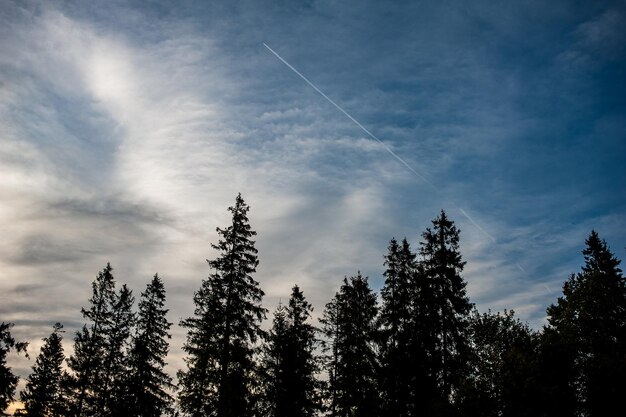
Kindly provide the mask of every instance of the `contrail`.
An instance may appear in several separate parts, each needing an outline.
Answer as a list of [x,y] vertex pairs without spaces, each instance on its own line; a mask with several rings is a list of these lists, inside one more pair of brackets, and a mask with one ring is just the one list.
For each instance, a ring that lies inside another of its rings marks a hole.
[[306,82],[310,86],[336,108],[340,111],[370,137],[378,142],[395,158],[414,174],[436,190],[436,188],[432,182],[431,182],[421,174],[414,169],[402,158],[398,155],[388,146],[366,128],[364,126],[330,98],[308,79],[285,60],[276,52],[265,43],[262,44],[274,55],[290,69]]
[[[439,192],[441,191],[430,181],[414,169],[402,158],[398,155],[388,146],[381,140],[366,128],[357,120],[336,103],[308,79],[265,43],[262,44],[277,58],[302,79],[311,87],[331,104],[340,111],[370,137],[380,143],[387,151],[390,154],[401,163],[410,171],[426,183],[436,191]],[[483,228],[474,221],[463,209],[459,207],[460,212],[478,229],[488,237],[495,245],[496,239]]]
[[490,234],[483,228],[476,223],[462,208],[458,207],[459,211],[478,229],[488,237],[494,244],[497,243],[495,238]]

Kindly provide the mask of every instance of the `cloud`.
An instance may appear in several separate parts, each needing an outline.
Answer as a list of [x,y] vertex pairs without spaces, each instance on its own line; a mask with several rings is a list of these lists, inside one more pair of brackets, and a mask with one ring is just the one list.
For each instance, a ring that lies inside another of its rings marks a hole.
[[[623,132],[619,105],[609,112],[590,105],[603,102],[595,94],[582,94],[599,82],[587,73],[563,72],[563,50],[592,55],[602,52],[611,66],[621,58],[615,31],[621,11],[571,11],[561,4],[538,8],[531,2],[515,11],[485,2],[461,7],[416,4],[391,10],[381,3],[368,8],[325,1],[279,9],[252,4],[188,3],[175,8],[159,3],[134,8],[117,2],[101,8],[79,2],[62,5],[14,2],[0,12],[0,206],[0,289],[3,320],[17,321],[16,334],[32,341],[46,336],[53,321],[65,322],[68,352],[95,274],[110,260],[119,283],[128,282],[138,296],[155,271],[165,279],[171,322],[192,314],[191,296],[209,272],[205,260],[216,255],[209,245],[218,238],[214,228],[228,223],[228,208],[239,191],[252,207],[250,216],[261,258],[257,276],[266,292],[265,305],[272,310],[297,282],[320,313],[344,277],[360,269],[377,289],[382,285],[382,258],[390,237],[407,237],[417,249],[421,232],[443,207],[459,225],[470,296],[483,309],[515,308],[523,319],[539,327],[563,280],[581,264],[578,253],[588,231],[594,226],[621,248],[622,232],[624,199],[615,155],[621,155],[617,140]],[[383,145],[368,137],[266,52],[265,41],[439,189],[435,193],[386,152]],[[168,371],[181,367],[184,331],[175,325]],[[571,35],[553,44],[552,29]],[[592,129],[579,123],[584,114]]]

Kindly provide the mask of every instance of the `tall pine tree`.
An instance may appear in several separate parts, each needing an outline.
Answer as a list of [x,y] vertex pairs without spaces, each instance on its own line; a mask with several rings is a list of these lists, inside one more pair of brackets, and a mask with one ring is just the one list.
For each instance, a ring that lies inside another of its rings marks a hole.
[[318,385],[315,375],[318,371],[318,364],[315,356],[316,342],[315,334],[316,330],[308,321],[311,315],[312,307],[306,300],[301,290],[297,285],[293,287],[288,307],[286,309],[280,305],[275,313],[273,324],[264,351],[261,374],[263,383],[263,402],[262,415],[270,417],[309,416],[314,416],[319,408]]
[[103,395],[103,382],[110,377],[104,372],[108,367],[105,363],[105,359],[108,355],[108,343],[107,336],[113,320],[113,307],[116,298],[115,289],[115,283],[111,266],[108,262],[106,267],[100,272],[92,284],[92,296],[89,302],[91,308],[81,310],[83,315],[88,321],[76,335],[73,354],[68,360],[69,367],[73,372],[71,385],[73,389],[72,414],[78,417],[94,416],[101,412],[99,402]]
[[343,284],[333,300],[327,305],[321,320],[327,355],[326,368],[329,376],[328,385],[328,398],[330,415],[336,417],[366,417],[379,415],[379,398],[376,378],[378,371],[376,344],[377,329],[376,324],[377,307],[376,296],[369,286],[367,278],[359,275],[344,279]]
[[384,263],[387,269],[384,273],[385,283],[381,291],[382,304],[379,317],[380,335],[380,358],[381,363],[380,378],[383,414],[392,417],[403,417],[411,415],[411,411],[414,407],[414,396],[412,392],[415,367],[410,365],[416,358],[416,346],[413,342],[415,337],[414,328],[413,299],[416,295],[412,283],[416,268],[415,254],[411,252],[409,243],[404,239],[400,246],[396,240],[392,238]]
[[10,367],[7,365],[6,358],[9,352],[13,351],[25,353],[28,343],[24,342],[16,342],[10,331],[14,324],[2,322],[0,325],[0,411],[4,411],[12,401],[14,397],[16,387],[19,380],[18,376],[14,375]]
[[130,353],[128,382],[128,391],[126,395],[128,399],[125,415],[129,417],[158,417],[171,411],[173,400],[168,392],[173,387],[171,378],[163,369],[166,364],[165,360],[169,347],[167,339],[171,338],[169,331],[172,323],[168,322],[166,316],[168,311],[165,307],[166,294],[164,285],[157,273],[140,296],[137,324]]
[[563,296],[558,299],[557,304],[548,308],[548,326],[545,332],[551,337],[553,344],[569,346],[570,360],[568,368],[572,379],[561,382],[561,386],[573,386],[577,400],[577,414],[592,416],[610,415],[622,407],[626,384],[624,377],[626,373],[626,282],[619,267],[620,261],[613,255],[605,241],[600,239],[596,232],[592,231],[586,241],[586,247],[583,251],[585,262],[581,272],[570,277],[563,286]]
[[203,283],[194,296],[195,311],[194,316],[181,322],[181,326],[188,330],[185,346],[187,369],[179,372],[179,400],[182,411],[191,416],[246,417],[252,414],[254,406],[251,393],[255,366],[253,359],[254,345],[263,333],[260,324],[266,315],[266,310],[261,307],[263,292],[252,276],[258,264],[257,251],[251,238],[257,234],[250,227],[247,215],[249,208],[239,193],[234,205],[228,209],[232,214],[232,223],[225,229],[216,228],[221,240],[212,247],[220,252],[216,259],[209,261],[209,265],[214,271]]
[[[429,315],[436,315],[430,319],[436,337],[435,345],[429,355],[432,360],[431,371],[438,383],[439,391],[444,407],[451,397],[463,377],[467,351],[467,329],[468,317],[472,306],[466,293],[466,283],[461,275],[465,264],[459,251],[459,231],[442,209],[439,216],[432,221],[433,228],[427,228],[422,236],[424,240],[421,244],[420,253],[421,274],[423,275],[422,286],[430,295],[432,303],[425,308],[435,307]],[[446,413],[444,409],[438,413]]]
[[134,298],[130,289],[124,283],[113,300],[111,321],[106,333],[106,352],[104,366],[105,379],[101,380],[101,388],[99,402],[100,414],[106,416],[115,416],[125,414],[126,409],[124,400],[124,396],[127,392],[127,381],[129,370],[129,347],[130,337],[135,321],[135,314],[133,310]]
[[54,417],[65,415],[66,409],[66,400],[63,395],[63,391],[61,384],[63,373],[62,365],[65,359],[63,350],[61,333],[63,327],[60,323],[56,323],[53,327],[53,331],[48,337],[43,339],[44,343],[32,369],[25,388],[20,394],[20,398],[29,417]]
[[287,309],[280,303],[275,311],[272,323],[272,327],[268,333],[261,355],[261,365],[259,371],[259,381],[262,386],[261,398],[257,406],[259,411],[259,415],[271,417],[286,415],[286,412],[288,399],[286,378],[287,370],[287,360],[289,344]]

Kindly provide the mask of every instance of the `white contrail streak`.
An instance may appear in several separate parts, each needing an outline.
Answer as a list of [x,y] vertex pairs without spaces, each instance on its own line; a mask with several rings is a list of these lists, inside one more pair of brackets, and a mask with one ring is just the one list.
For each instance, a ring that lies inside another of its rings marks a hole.
[[474,221],[463,209],[459,207],[459,211],[478,229],[488,237],[494,244],[496,243],[496,239],[483,228]]
[[[436,191],[440,191],[434,184],[414,169],[402,158],[398,155],[388,146],[381,140],[366,128],[357,120],[348,113],[330,98],[308,79],[265,43],[262,44],[277,58],[302,79],[311,87],[331,104],[340,111],[370,137],[380,143],[387,151],[390,154],[401,163],[410,171],[426,183]],[[478,229],[491,240],[494,244],[497,243],[495,238],[471,218],[462,208],[458,207],[461,213]],[[518,264],[518,268],[522,269]]]
[[366,128],[364,126],[330,98],[302,74],[285,60],[277,53],[265,43],[262,44],[274,55],[290,69],[295,73],[317,92],[361,129],[370,137],[378,142],[395,158],[414,174],[433,188],[436,189],[433,183],[432,183],[421,174],[414,169],[402,158],[398,155],[388,146]]

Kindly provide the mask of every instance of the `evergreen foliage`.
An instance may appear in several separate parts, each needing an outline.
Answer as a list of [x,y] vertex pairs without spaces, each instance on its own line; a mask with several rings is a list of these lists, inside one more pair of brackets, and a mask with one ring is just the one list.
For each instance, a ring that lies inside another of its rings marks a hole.
[[127,382],[130,369],[129,362],[130,337],[135,321],[135,314],[133,310],[134,298],[130,289],[124,284],[116,295],[112,309],[111,323],[106,333],[106,345],[107,351],[104,364],[104,371],[105,379],[101,381],[102,387],[99,402],[100,415],[108,416],[126,415],[127,405],[124,400],[127,390]]
[[74,372],[68,383],[69,387],[73,392],[71,398],[72,414],[77,417],[100,416],[102,399],[107,393],[103,392],[103,381],[107,381],[109,377],[105,372],[108,367],[104,360],[109,356],[108,333],[112,325],[114,316],[113,308],[116,299],[114,278],[111,265],[107,263],[105,267],[98,275],[92,284],[92,296],[89,301],[90,307],[81,309],[82,315],[88,321],[76,335],[74,343],[74,353],[68,360],[68,366]]
[[225,229],[216,228],[221,240],[213,248],[220,252],[216,259],[209,261],[209,265],[215,272],[202,282],[201,288],[194,295],[195,312],[193,317],[183,320],[180,325],[188,330],[185,346],[187,370],[179,371],[179,402],[184,413],[192,416],[245,417],[253,414],[254,402],[251,394],[255,368],[253,357],[256,341],[265,334],[259,326],[267,311],[260,305],[264,293],[252,276],[258,264],[254,241],[249,239],[257,234],[250,227],[247,215],[249,208],[239,193],[234,206],[228,208],[232,215],[232,223]]
[[437,381],[440,395],[444,405],[451,399],[454,392],[463,378],[467,352],[467,334],[468,316],[472,307],[466,292],[466,283],[460,275],[465,264],[459,251],[459,231],[442,209],[439,216],[432,221],[433,227],[428,229],[422,234],[423,240],[420,247],[421,265],[425,289],[431,300],[424,300],[424,308],[435,310],[429,312],[429,325],[433,326],[435,338],[435,346],[429,346],[427,352],[431,360],[431,372]]
[[626,381],[623,377],[626,373],[626,282],[619,267],[620,261],[612,254],[605,241],[600,239],[596,232],[592,231],[586,241],[586,247],[583,251],[585,262],[581,272],[574,274],[563,284],[563,296],[547,309],[549,324],[545,331],[546,335],[546,349],[556,351],[562,355],[560,372],[551,374],[552,389],[561,392],[566,392],[570,386],[576,399],[574,414],[594,416],[609,415],[623,405],[623,395],[626,391]]
[[62,366],[65,359],[63,350],[61,333],[63,326],[57,322],[53,327],[53,331],[48,337],[43,339],[44,343],[32,369],[25,388],[20,394],[20,398],[24,405],[24,409],[29,417],[53,417],[65,415],[66,411],[66,399],[63,394],[63,390],[61,385],[63,374]]
[[[178,403],[174,404],[172,379],[165,371],[172,323],[167,321],[165,285],[156,273],[144,289],[135,313],[133,292],[124,284],[117,291],[110,263],[94,279],[88,307],[80,309],[86,322],[75,337],[73,354],[67,359],[68,371],[63,370],[62,326],[57,323],[43,345],[20,397],[25,407],[15,415],[38,417],[159,417],[165,415],[200,417],[448,417],[595,417],[611,415],[622,406],[626,383],[626,284],[618,260],[594,230],[586,240],[582,271],[569,277],[563,285],[563,295],[547,309],[548,324],[538,333],[515,317],[513,311],[479,313],[470,303],[462,273],[465,264],[459,250],[459,231],[443,210],[423,234],[417,255],[406,240],[391,239],[385,256],[380,308],[366,276],[345,277],[335,295],[325,307],[318,330],[310,323],[313,309],[298,286],[294,285],[287,305],[278,304],[269,333],[260,328],[267,313],[261,304],[264,293],[253,277],[259,262],[248,217],[249,208],[239,194],[231,208],[231,223],[224,229],[218,228],[217,256],[208,262],[211,272],[194,294],[194,314],[179,324],[187,330],[185,369],[178,372]],[[0,410],[5,410],[13,400],[18,379],[6,362],[9,352],[24,352],[27,344],[16,342],[10,333],[13,323],[0,323]]]
[[269,417],[314,416],[319,408],[319,394],[318,383],[315,376],[318,371],[318,362],[315,356],[315,351],[317,343],[315,335],[316,329],[308,322],[311,316],[312,308],[297,285],[293,287],[287,309],[280,304],[274,314],[273,325],[266,342],[263,353],[261,376],[263,387],[261,414]]
[[9,352],[13,351],[26,353],[26,349],[29,343],[23,342],[16,342],[9,331],[15,324],[2,322],[0,324],[0,411],[5,410],[13,399],[19,378],[13,374],[12,370],[7,364],[7,356]]
[[166,316],[169,310],[165,308],[166,293],[164,285],[157,273],[141,295],[135,333],[133,337],[132,348],[130,352],[128,382],[128,390],[124,397],[126,401],[126,417],[157,417],[171,412],[173,399],[168,391],[173,388],[171,377],[164,371],[165,361],[169,348],[168,339],[172,338],[169,332],[172,323],[168,322]]
[[414,299],[418,296],[414,284],[417,267],[415,254],[411,252],[409,243],[404,239],[400,246],[396,240],[392,239],[389,245],[384,264],[386,268],[384,273],[385,283],[381,291],[381,297],[382,303],[378,320],[380,331],[379,337],[380,351],[379,355],[381,364],[379,381],[381,392],[382,413],[390,417],[395,416],[400,417],[409,416],[416,407],[415,403],[417,393],[413,392],[415,381],[418,377],[417,373],[418,350],[415,318]]
[[285,415],[286,403],[288,402],[286,376],[286,371],[288,351],[289,347],[288,332],[289,325],[287,317],[287,310],[280,302],[273,315],[272,327],[268,333],[261,357],[262,363],[259,372],[259,380],[263,387],[263,392],[258,405],[259,411],[259,415],[272,416],[280,416]]
[[328,406],[331,417],[359,417],[378,416],[380,402],[377,383],[378,366],[376,344],[377,331],[376,327],[377,305],[376,296],[369,286],[367,278],[358,273],[355,277],[345,278],[343,283],[333,300],[328,304],[320,321],[322,325],[322,332],[325,338],[326,368],[329,376],[328,383]]

